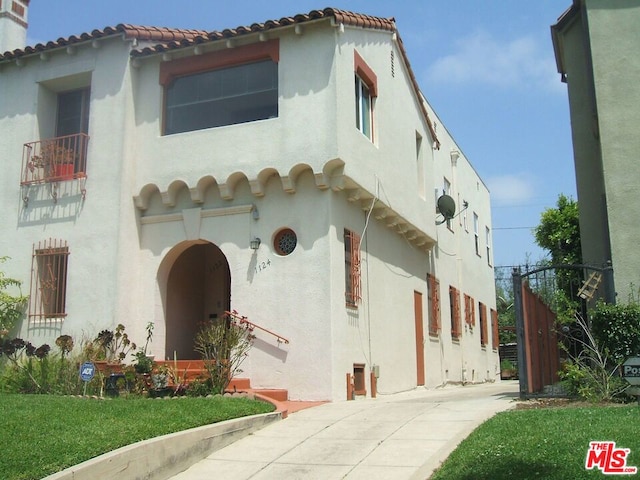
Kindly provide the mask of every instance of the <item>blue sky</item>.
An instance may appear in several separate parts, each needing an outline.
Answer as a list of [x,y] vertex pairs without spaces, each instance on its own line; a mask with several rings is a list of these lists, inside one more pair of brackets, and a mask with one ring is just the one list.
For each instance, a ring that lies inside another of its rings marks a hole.
[[329,6],[382,17],[394,17],[421,89],[463,151],[491,190],[493,219],[494,266],[512,265],[540,259],[544,254],[534,243],[531,228],[537,225],[543,209],[554,206],[559,193],[576,198],[567,92],[556,71],[549,26],[571,5],[571,0],[538,0],[531,2],[516,0],[405,0],[394,2],[387,0],[334,0],[331,5],[305,0],[234,1],[140,1],[34,0],[30,3],[28,43],[32,45],[121,23],[140,25],[219,30],[307,12]]

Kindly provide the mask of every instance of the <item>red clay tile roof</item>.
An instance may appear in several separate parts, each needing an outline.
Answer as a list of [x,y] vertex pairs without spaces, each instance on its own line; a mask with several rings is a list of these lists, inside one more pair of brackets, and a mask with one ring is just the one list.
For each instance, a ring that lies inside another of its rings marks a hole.
[[198,30],[177,29],[158,27],[149,27],[120,24],[115,27],[106,27],[102,30],[96,29],[89,33],[83,33],[78,36],[74,35],[66,38],[61,37],[55,41],[50,41],[45,44],[40,43],[32,47],[31,46],[0,54],[0,61],[10,60],[59,48],[70,46],[75,44],[115,35],[122,34],[129,39],[136,39],[148,41],[167,42],[178,41],[199,36],[206,36],[208,31]]
[[269,20],[263,23],[255,23],[249,26],[240,26],[233,29],[227,29],[220,31],[212,31],[203,36],[197,35],[190,38],[183,38],[140,49],[132,52],[132,56],[145,56],[186,47],[205,42],[231,38],[254,33],[265,32],[269,30],[312,21],[329,18],[335,18],[337,23],[360,27],[391,31],[396,31],[395,21],[392,17],[388,19],[350,12],[333,8],[326,8],[322,10],[313,10],[307,14],[299,14],[292,17],[284,17],[278,20]]
[[230,38],[247,34],[266,31],[277,28],[327,18],[335,18],[337,22],[347,25],[391,31],[395,31],[395,22],[393,18],[388,19],[350,12],[332,8],[327,8],[323,10],[313,10],[307,14],[299,14],[292,17],[284,17],[278,20],[269,20],[263,23],[255,23],[250,26],[240,26],[233,29],[226,29],[222,31],[211,31],[139,26],[124,24],[120,24],[115,27],[106,27],[101,30],[97,29],[90,32],[59,39],[42,44],[27,47],[8,52],[0,53],[0,62],[68,46],[79,43],[124,33],[125,38],[156,42],[157,45],[132,52],[132,56],[141,56],[194,45],[200,43]]
[[[212,31],[138,26],[126,24],[120,24],[115,27],[106,27],[102,30],[96,29],[89,33],[83,33],[78,36],[73,35],[67,38],[61,38],[53,41],[0,54],[0,63],[43,52],[101,38],[122,34],[126,38],[154,42],[159,42],[153,46],[131,51],[130,55],[134,57],[146,56],[196,45],[202,43],[231,38],[253,33],[265,32],[270,30],[297,24],[329,18],[335,18],[336,23],[351,26],[388,31],[396,33],[397,41],[416,93],[420,100],[420,90],[410,64],[403,44],[398,34],[394,18],[383,18],[332,8],[326,8],[322,10],[313,10],[306,14],[298,14],[292,17],[284,17],[278,20],[269,20],[263,23],[255,23],[249,26],[242,26],[221,31]],[[431,134],[439,148],[439,143],[426,109],[421,100],[419,102]]]

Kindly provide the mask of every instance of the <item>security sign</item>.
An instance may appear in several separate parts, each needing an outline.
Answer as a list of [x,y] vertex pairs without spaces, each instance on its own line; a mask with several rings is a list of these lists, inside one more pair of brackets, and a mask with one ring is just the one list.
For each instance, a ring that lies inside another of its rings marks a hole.
[[640,357],[636,356],[637,357],[630,357],[623,363],[622,368],[622,374],[623,378],[627,380],[631,385],[640,385]]
[[83,381],[87,382],[92,380],[95,374],[95,367],[93,363],[89,362],[86,362],[81,365],[80,370],[80,376]]

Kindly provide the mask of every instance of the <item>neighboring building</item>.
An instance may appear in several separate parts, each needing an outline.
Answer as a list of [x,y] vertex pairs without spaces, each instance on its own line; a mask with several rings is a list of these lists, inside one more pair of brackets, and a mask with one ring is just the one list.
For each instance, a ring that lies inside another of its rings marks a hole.
[[5,0],[4,2],[0,1],[0,53],[6,51],[24,48],[26,43],[27,19],[28,8],[30,0]]
[[[0,184],[2,234],[0,253],[12,257],[4,266],[11,277],[22,279],[32,298],[25,320],[15,333],[36,343],[51,342],[61,333],[87,339],[122,322],[133,340],[143,341],[146,322],[155,322],[152,352],[158,358],[194,359],[193,338],[201,322],[218,319],[230,308],[283,338],[256,329],[256,341],[242,369],[255,388],[287,388],[291,399],[338,400],[346,397],[346,375],[355,375],[357,392],[371,394],[370,371],[379,372],[378,387],[380,394],[454,382],[478,382],[499,380],[489,191],[421,95],[393,20],[332,9],[325,10],[217,32],[120,25],[0,54],[0,143],[3,171]],[[445,191],[455,199],[461,214],[445,223],[436,210],[436,199]]]
[[615,286],[619,301],[626,301],[630,293],[637,296],[640,285],[640,261],[634,253],[640,231],[637,220],[640,214],[640,176],[637,169],[637,160],[640,149],[640,137],[637,133],[637,126],[640,122],[640,88],[637,83],[640,76],[640,0],[574,0],[572,5],[551,29],[558,70],[568,87],[580,222],[583,262],[600,267],[610,260],[613,266]]

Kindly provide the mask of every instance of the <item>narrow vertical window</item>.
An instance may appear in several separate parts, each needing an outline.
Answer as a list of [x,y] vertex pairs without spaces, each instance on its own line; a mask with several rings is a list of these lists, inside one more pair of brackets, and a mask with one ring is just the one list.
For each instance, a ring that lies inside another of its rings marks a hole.
[[372,101],[370,91],[365,82],[356,75],[355,78],[356,100],[356,125],[359,131],[363,133],[368,138],[372,141],[372,133],[371,129],[372,123]]
[[374,141],[374,98],[377,97],[377,76],[355,49],[354,52],[355,90],[356,128],[372,141]]
[[430,274],[427,274],[428,300],[430,306],[429,325],[429,334],[433,336],[437,336],[440,330],[440,320],[441,316],[440,305],[440,301],[439,282],[436,277]]
[[65,317],[66,311],[67,265],[69,252],[66,242],[54,240],[50,240],[39,244],[33,248],[31,290],[30,294],[29,317],[33,320],[42,320]]
[[[443,183],[443,194],[451,196],[452,195],[451,188],[451,183],[445,176]],[[452,231],[453,231],[452,227],[452,223],[451,219],[447,219],[446,222],[447,228]]]
[[487,315],[487,311],[486,307],[483,303],[479,302],[479,313],[480,335],[481,346],[486,346],[488,341]]
[[495,309],[491,309],[492,334],[492,346],[494,350],[497,350],[499,346],[499,333],[498,318],[498,314]]
[[475,306],[474,301],[472,297],[464,293],[465,315],[465,323],[471,327],[475,326]]
[[486,227],[485,232],[486,249],[487,261],[488,265],[491,266],[491,250],[490,252],[491,246],[490,231],[489,227]]
[[[463,215],[462,220],[465,232],[469,232],[468,219],[467,210],[465,209],[462,211]],[[463,205],[467,204],[466,203],[466,200],[463,200]]]
[[453,339],[460,339],[462,331],[461,324],[460,294],[455,287],[451,286],[449,288],[450,309],[451,321],[451,335]]
[[417,174],[418,194],[421,199],[426,199],[425,183],[424,162],[422,148],[422,137],[417,131],[416,133],[415,146],[416,158]]
[[478,215],[474,212],[473,217],[474,236],[475,246],[475,251],[478,256],[480,256],[479,241],[479,219]]
[[344,235],[345,257],[345,301],[347,306],[356,307],[361,299],[361,283],[360,260],[360,236],[354,232],[344,229]]

